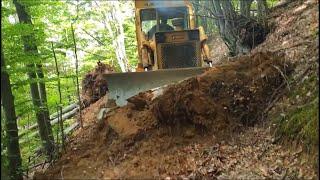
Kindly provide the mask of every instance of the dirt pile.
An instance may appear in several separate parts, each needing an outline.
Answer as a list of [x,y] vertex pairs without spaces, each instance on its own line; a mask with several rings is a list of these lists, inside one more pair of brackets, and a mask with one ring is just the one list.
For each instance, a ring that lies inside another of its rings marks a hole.
[[[284,77],[290,73],[290,66],[282,58],[281,54],[259,52],[249,56],[240,57],[237,61],[213,68],[201,75],[184,81],[180,83],[166,87],[162,95],[154,97],[151,90],[131,98],[126,106],[109,110],[103,123],[91,120],[94,114],[87,112],[91,125],[76,134],[77,138],[71,142],[69,149],[50,171],[45,173],[46,178],[60,178],[62,170],[64,178],[86,178],[155,177],[164,177],[168,175],[173,176],[195,172],[197,165],[188,165],[191,159],[184,159],[183,156],[187,156],[188,152],[185,148],[192,142],[213,143],[214,139],[226,140],[239,132],[239,127],[252,124],[260,117],[262,112],[272,98],[273,93],[284,81]],[[100,107],[103,99],[89,106]],[[168,164],[172,159],[176,162]],[[171,156],[180,153],[177,157]],[[37,176],[43,178],[41,174]]]
[[197,77],[191,78],[181,83],[171,86],[160,96],[155,99],[152,105],[152,110],[160,123],[174,125],[190,123],[208,129],[225,129],[225,127],[216,126],[222,122],[227,126],[232,122],[240,122],[246,125],[251,125],[262,116],[262,112],[267,106],[272,99],[272,94],[284,81],[285,76],[291,72],[292,68],[283,61],[283,55],[268,53],[257,53],[250,56],[239,57],[236,61],[223,66],[218,66]]
[[[108,113],[106,121],[106,125],[110,126],[122,137],[131,137],[134,128],[138,130],[133,132],[152,128],[158,125],[171,128],[183,136],[190,136],[197,131],[199,132],[210,131],[216,134],[223,134],[231,131],[240,125],[254,125],[257,120],[264,116],[263,112],[273,100],[275,89],[278,92],[285,88],[284,84],[287,76],[292,72],[292,66],[283,60],[282,54],[278,54],[267,52],[261,52],[248,56],[243,56],[238,58],[234,61],[222,66],[217,66],[199,76],[191,78],[180,83],[165,87],[161,95],[156,95],[150,90],[139,94],[128,99],[128,105]],[[125,123],[129,127],[124,127]]]
[[110,66],[99,61],[96,66],[95,69],[85,75],[84,79],[82,81],[82,87],[81,98],[82,104],[85,108],[86,107],[100,99],[101,97],[105,95],[108,90],[108,86],[107,82],[103,78],[103,74],[106,74],[115,72],[113,68]]

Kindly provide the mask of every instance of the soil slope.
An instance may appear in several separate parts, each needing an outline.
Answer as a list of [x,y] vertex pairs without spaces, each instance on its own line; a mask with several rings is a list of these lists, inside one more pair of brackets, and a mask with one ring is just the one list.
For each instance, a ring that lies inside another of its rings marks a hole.
[[[269,178],[276,179],[317,178],[316,171],[301,155],[302,150],[299,146],[293,149],[289,149],[277,143],[270,132],[273,127],[268,124],[264,113],[274,99],[276,93],[284,91],[287,77],[297,75],[292,70],[302,68],[300,64],[294,63],[306,57],[305,52],[293,48],[314,48],[318,46],[316,38],[312,38],[313,28],[318,27],[316,18],[307,15],[317,16],[318,10],[316,1],[295,1],[287,5],[285,11],[279,7],[274,9],[270,21],[275,20],[273,32],[268,36],[266,41],[255,49],[251,55],[238,57],[233,61],[213,68],[201,75],[184,81],[166,88],[161,96],[154,97],[151,92],[142,93],[132,98],[129,104],[124,107],[110,107],[106,117],[98,122],[95,117],[98,113],[98,109],[108,104],[104,98],[91,105],[84,111],[85,127],[77,131],[71,139],[65,153],[53,166],[44,172],[39,172],[35,175],[35,179],[49,179],[58,178],[67,179],[136,178],[140,179],[157,178],[193,178],[226,179],[242,178],[249,179],[264,179]],[[301,23],[305,23],[305,28],[311,28],[310,33],[306,34],[304,29],[299,29]],[[317,53],[309,53],[308,59],[316,58]],[[288,34],[280,36],[286,29]],[[274,52],[260,52],[266,49]]]

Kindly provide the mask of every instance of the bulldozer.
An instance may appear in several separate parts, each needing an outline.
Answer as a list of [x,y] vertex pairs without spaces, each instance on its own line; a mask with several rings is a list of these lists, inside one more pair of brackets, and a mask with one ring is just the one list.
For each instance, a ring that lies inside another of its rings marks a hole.
[[194,13],[192,3],[186,0],[181,1],[155,0],[135,0],[135,21],[138,55],[138,65],[135,72],[105,74],[104,77],[108,83],[108,98],[116,100],[117,105],[122,106],[127,103],[127,99],[141,92],[174,83],[193,76],[203,73],[207,68],[212,67],[212,62],[209,57],[209,48],[207,44],[207,36],[204,31],[203,27],[196,27]]

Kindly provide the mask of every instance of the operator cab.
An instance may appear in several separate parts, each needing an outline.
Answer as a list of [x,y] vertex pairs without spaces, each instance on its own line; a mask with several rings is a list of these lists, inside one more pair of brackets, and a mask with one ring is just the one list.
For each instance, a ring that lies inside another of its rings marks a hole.
[[190,29],[189,20],[188,8],[186,7],[166,7],[164,8],[157,8],[145,9],[141,9],[140,14],[141,12],[141,20],[142,30],[148,40],[151,40],[154,36],[156,32],[168,32],[173,31],[188,30]]

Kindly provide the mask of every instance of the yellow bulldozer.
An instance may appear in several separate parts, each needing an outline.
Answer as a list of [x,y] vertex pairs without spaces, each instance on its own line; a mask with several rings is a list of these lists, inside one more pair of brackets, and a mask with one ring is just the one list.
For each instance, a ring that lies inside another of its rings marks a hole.
[[139,0],[135,0],[135,16],[136,34],[138,46],[139,60],[137,71],[146,70],[153,70],[175,68],[200,67],[206,64],[210,64],[209,55],[209,49],[206,43],[207,37],[202,27],[196,28],[195,25],[195,18],[191,3],[188,1],[161,1]]
[[186,0],[175,1],[161,0],[135,0],[135,19],[137,43],[139,59],[138,66],[135,72],[106,74],[105,77],[108,83],[108,98],[114,99],[119,106],[125,105],[127,103],[126,99],[139,93],[140,92],[155,88],[179,81],[203,73],[207,68],[212,66],[212,62],[209,57],[209,49],[207,43],[207,37],[202,27],[195,27],[195,18],[192,4]]

